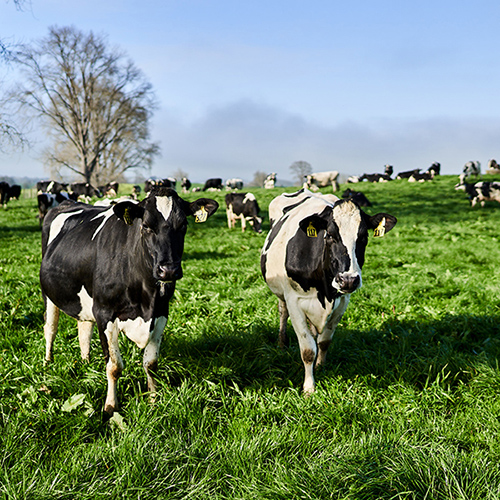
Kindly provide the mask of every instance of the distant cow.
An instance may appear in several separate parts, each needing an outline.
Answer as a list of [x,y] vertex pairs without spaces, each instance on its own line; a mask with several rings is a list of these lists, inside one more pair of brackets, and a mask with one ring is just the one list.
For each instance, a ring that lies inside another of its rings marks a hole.
[[280,320],[279,342],[282,347],[289,345],[286,330],[288,316],[291,321],[299,342],[301,355],[305,370],[304,393],[314,392],[315,386],[313,371],[314,367],[323,364],[334,332],[348,305],[351,294],[362,286],[361,269],[364,263],[364,254],[368,239],[368,229],[375,229],[375,235],[381,236],[392,229],[396,223],[396,218],[383,212],[369,217],[352,200],[340,200],[333,195],[328,198],[305,189],[296,193],[280,195],[269,204],[269,217],[274,221],[265,241],[261,256],[261,269],[265,280],[271,291],[278,297]]
[[162,334],[168,318],[169,304],[177,282],[183,275],[181,264],[188,216],[194,216],[197,222],[203,222],[217,210],[218,204],[213,200],[202,198],[190,203],[182,200],[172,188],[156,188],[141,202],[124,201],[108,208],[78,203],[63,203],[48,213],[43,224],[40,281],[46,309],[46,320],[44,328],[46,343],[45,361],[50,362],[53,358],[53,344],[57,330],[59,310],[78,320],[78,332],[82,358],[88,360],[93,327],[96,322],[105,358],[108,387],[104,411],[110,416],[118,407],[116,386],[123,369],[119,346],[121,331],[144,351],[143,366],[147,375],[148,389],[153,395],[156,388],[155,377]]
[[271,189],[275,188],[275,186],[277,178],[277,174],[273,172],[273,173],[268,174],[266,178],[264,179],[263,186],[266,189]]
[[317,186],[318,188],[330,186],[331,184],[333,192],[337,191],[339,187],[338,181],[339,171],[327,171],[325,172],[319,172],[310,174],[306,176],[306,183],[308,188],[311,188],[313,186]]
[[481,182],[483,181],[472,184],[463,183],[455,185],[455,190],[462,190],[466,192],[472,207],[474,207],[479,201],[482,207],[484,206],[486,201],[496,201],[500,203],[500,182]]
[[119,183],[115,181],[106,184],[102,186],[98,186],[98,190],[101,194],[103,196],[107,196],[116,197],[118,194],[119,187]]
[[466,180],[467,179],[471,176],[479,176],[481,172],[480,171],[480,162],[478,161],[470,161],[464,164],[463,170],[459,177],[459,184],[464,184]]
[[261,233],[262,219],[259,215],[260,210],[255,196],[251,193],[228,193],[225,197],[227,217],[229,229],[235,228],[237,218],[241,220],[242,232],[244,232],[246,228],[246,222],[247,220],[255,232]]
[[381,182],[387,182],[392,180],[390,176],[386,174],[381,174],[377,173],[373,174],[366,174],[366,173],[361,176],[360,176],[358,181],[361,182],[366,181],[374,183]]
[[431,180],[434,178],[434,173],[432,170],[431,172],[417,173],[412,174],[408,179],[408,182],[423,182]]
[[435,162],[427,169],[426,173],[430,173],[434,176],[440,175],[440,170],[441,166],[439,162]]
[[132,191],[132,195],[133,199],[137,200],[142,190],[140,185],[134,185]]
[[207,180],[206,180],[205,184],[203,188],[203,191],[210,190],[222,190],[223,188],[222,179],[220,178],[211,178]]
[[62,191],[68,191],[68,184],[52,180],[47,180],[43,181],[38,181],[36,186],[38,193],[49,193],[56,194]]
[[239,190],[243,189],[243,184],[244,186],[243,180],[238,178],[232,178],[226,180],[226,188],[231,189],[239,189]]
[[190,190],[191,186],[191,182],[188,178],[184,177],[181,180],[181,188],[183,193],[187,193]]
[[393,166],[391,165],[386,164],[384,167],[384,174],[390,177],[393,175]]
[[44,219],[47,213],[50,209],[55,207],[64,201],[69,201],[67,200],[76,201],[78,197],[72,193],[70,194],[64,191],[62,191],[55,194],[51,193],[38,193],[37,196],[38,212],[39,224],[42,225]]
[[86,198],[93,197],[102,197],[102,193],[96,188],[89,183],[85,182],[74,182],[69,185],[69,192],[74,194],[78,197],[82,197]]
[[1,180],[0,185],[0,205],[4,207],[4,209],[7,205],[8,200],[9,202],[9,197],[10,185],[6,182]]
[[20,185],[14,184],[9,187],[9,198],[19,200],[20,198],[21,193],[22,189]]
[[396,179],[408,179],[413,175],[417,175],[419,174],[421,169],[412,169],[414,170],[404,171],[397,174]]
[[488,170],[496,170],[500,169],[500,166],[495,159],[490,159],[488,162]]
[[368,207],[372,206],[372,204],[367,198],[364,193],[358,191],[354,191],[348,188],[343,192],[342,197],[342,198],[347,199],[349,199],[355,202],[361,207]]

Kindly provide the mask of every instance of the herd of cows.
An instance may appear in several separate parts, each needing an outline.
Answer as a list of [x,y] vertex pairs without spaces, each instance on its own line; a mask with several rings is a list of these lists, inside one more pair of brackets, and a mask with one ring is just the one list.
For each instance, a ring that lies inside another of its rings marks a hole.
[[[117,382],[124,368],[118,341],[120,331],[144,351],[143,362],[149,391],[153,396],[156,389],[155,376],[162,337],[169,313],[169,304],[177,282],[183,276],[182,259],[188,218],[193,217],[196,223],[205,223],[219,208],[218,202],[205,196],[189,203],[176,192],[176,179],[150,180],[143,186],[148,195],[139,201],[137,188],[131,198],[89,204],[87,197],[118,196],[119,184],[112,183],[96,188],[84,183],[66,185],[53,181],[39,183],[38,203],[42,234],[42,258],[40,280],[45,306],[44,334],[46,343],[45,362],[53,360],[53,346],[61,310],[77,320],[81,357],[88,361],[92,334],[96,324],[105,359],[108,387],[104,410],[110,416],[118,409]],[[279,343],[282,348],[288,345],[286,326],[289,317],[297,337],[305,372],[303,387],[305,393],[314,392],[314,367],[324,363],[333,334],[349,303],[350,295],[362,286],[361,274],[369,232],[380,238],[397,224],[396,218],[386,212],[370,216],[361,208],[372,205],[362,192],[347,189],[340,198],[333,194],[321,194],[318,187],[331,186],[334,192],[338,189],[338,172],[321,172],[307,176],[301,190],[276,196],[269,205],[270,229],[263,244],[260,261],[262,275],[272,293],[279,299]],[[243,187],[242,179],[229,179],[225,184],[229,191],[225,197],[228,227],[234,228],[239,218],[244,232],[247,221],[258,234],[263,230],[259,205],[254,194],[237,191]],[[493,199],[500,202],[500,183],[492,182],[465,183],[467,178],[480,173],[479,162],[467,162],[455,189],[465,189],[471,200],[471,205]],[[402,178],[424,181],[439,174],[440,165],[435,163],[423,174],[416,170],[397,174]],[[387,182],[394,172],[387,165],[384,174],[365,174],[353,182]],[[200,192],[224,189],[221,179],[208,179]],[[275,186],[277,176],[273,172],[263,184],[269,189]],[[183,178],[181,185],[183,193],[191,188],[189,181]]]

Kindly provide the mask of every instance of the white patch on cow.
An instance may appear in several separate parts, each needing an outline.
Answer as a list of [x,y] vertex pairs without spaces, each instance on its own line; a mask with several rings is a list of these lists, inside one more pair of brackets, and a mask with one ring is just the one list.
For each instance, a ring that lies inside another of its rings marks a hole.
[[[152,320],[145,321],[140,317],[136,317],[138,318],[122,321],[118,319],[115,321],[117,328],[121,331],[140,348],[143,349],[149,342],[151,335],[151,324]],[[111,322],[109,322],[107,327],[110,327]]]
[[91,219],[92,221],[102,217],[104,219],[103,220],[94,233],[92,237],[93,241],[97,235],[101,230],[104,226],[105,224],[114,213],[113,208],[110,208]]
[[255,201],[256,199],[253,193],[247,193],[243,200],[243,204],[247,202],[248,201]]
[[166,221],[170,216],[172,209],[173,205],[173,201],[171,197],[163,196],[159,197],[156,197],[156,205],[158,210],[163,216]]
[[53,220],[50,227],[49,236],[47,244],[48,245],[55,239],[60,232],[66,220],[70,218],[83,212],[83,210],[79,210],[73,212],[60,214]]
[[77,318],[81,321],[90,321],[95,322],[95,320],[92,309],[93,307],[93,300],[88,293],[83,285],[81,291],[76,295],[80,298],[81,310]]

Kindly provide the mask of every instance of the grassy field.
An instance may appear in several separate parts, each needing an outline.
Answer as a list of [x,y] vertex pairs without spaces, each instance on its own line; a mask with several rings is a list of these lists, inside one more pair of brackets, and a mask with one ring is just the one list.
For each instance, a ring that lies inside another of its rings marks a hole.
[[107,423],[101,418],[106,388],[104,364],[98,341],[93,342],[91,364],[81,363],[75,321],[62,316],[53,365],[44,367],[43,309],[38,280],[40,237],[34,198],[10,202],[0,216],[0,498],[117,499],[392,499],[500,499],[500,325],[500,205],[491,203],[471,209],[464,193],[453,190],[457,177],[443,176],[427,184],[410,184],[405,181],[360,186],[374,205],[367,213],[388,212],[398,217],[398,225],[383,238],[369,240],[363,274],[363,288],[354,294],[331,346],[327,365],[317,373],[317,392],[308,399],[301,394],[303,368],[295,336],[290,324],[291,348],[283,353],[277,346],[278,319],[277,302],[261,278],[258,258],[268,228],[267,207],[271,199],[285,190],[253,189],[266,216],[263,235],[227,229],[222,192],[213,195],[223,206],[206,224],[189,225],[184,258],[184,277],[178,284],[162,346],[159,370],[161,391],[154,406],[146,398],[141,351],[124,338],[121,346],[126,368],[119,384],[120,414]]

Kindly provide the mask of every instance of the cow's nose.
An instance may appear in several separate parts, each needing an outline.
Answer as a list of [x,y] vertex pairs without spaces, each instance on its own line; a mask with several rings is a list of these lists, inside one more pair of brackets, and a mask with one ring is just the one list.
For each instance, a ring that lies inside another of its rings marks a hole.
[[158,265],[157,270],[158,279],[162,281],[175,281],[181,279],[183,275],[182,268],[178,266]]
[[344,293],[351,293],[358,289],[360,285],[361,280],[359,274],[341,274],[337,276],[336,280],[339,286],[340,291]]

